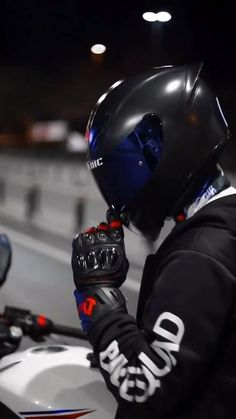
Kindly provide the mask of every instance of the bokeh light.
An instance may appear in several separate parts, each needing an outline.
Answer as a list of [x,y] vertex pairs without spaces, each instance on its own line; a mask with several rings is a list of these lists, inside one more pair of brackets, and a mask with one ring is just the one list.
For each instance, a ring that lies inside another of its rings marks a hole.
[[96,44],[91,47],[91,52],[94,54],[103,54],[106,50],[106,46],[102,44]]

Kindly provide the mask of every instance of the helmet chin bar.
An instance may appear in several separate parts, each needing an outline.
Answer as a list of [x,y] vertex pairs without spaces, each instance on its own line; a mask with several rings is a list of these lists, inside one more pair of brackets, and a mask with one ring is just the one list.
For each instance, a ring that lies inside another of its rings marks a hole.
[[156,241],[161,231],[161,230],[164,225],[164,220],[158,225],[156,221],[151,217],[147,218],[145,214],[141,211],[137,211],[136,215],[132,223],[145,237],[147,239],[151,241]]
[[151,216],[151,214],[146,213],[145,208],[131,208],[133,209],[124,208],[120,214],[122,222],[129,230],[138,235],[142,234],[145,238],[151,241],[156,241],[164,224],[164,221],[158,225],[157,220],[154,220]]

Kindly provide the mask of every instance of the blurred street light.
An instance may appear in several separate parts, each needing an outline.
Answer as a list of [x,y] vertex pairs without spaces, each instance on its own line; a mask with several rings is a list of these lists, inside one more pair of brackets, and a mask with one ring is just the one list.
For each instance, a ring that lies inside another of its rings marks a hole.
[[99,55],[104,53],[106,50],[106,46],[102,44],[96,44],[91,47],[91,52],[94,54],[99,54]]
[[157,65],[161,65],[164,60],[164,54],[163,56],[164,49],[163,34],[165,23],[166,22],[170,21],[172,17],[170,13],[166,11],[152,12],[145,12],[142,16],[144,20],[150,23],[150,48],[153,64]]
[[142,14],[143,18],[143,19],[149,22],[155,22],[157,20],[156,15],[156,13],[152,12],[146,12]]
[[169,22],[167,21],[171,20],[172,17],[170,13],[165,11],[161,11],[161,12],[156,13],[156,20],[160,22]]
[[146,12],[142,14],[143,19],[149,22],[157,22],[155,21],[164,22],[168,22],[172,17],[170,13],[165,11],[161,11],[157,13],[151,12]]

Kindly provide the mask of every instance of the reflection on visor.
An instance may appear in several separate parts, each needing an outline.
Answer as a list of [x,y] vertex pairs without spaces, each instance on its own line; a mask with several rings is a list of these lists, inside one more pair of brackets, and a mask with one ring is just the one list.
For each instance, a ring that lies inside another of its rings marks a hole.
[[156,115],[152,114],[147,114],[142,120],[136,127],[134,131],[134,135],[135,135],[143,152],[144,157],[150,169],[154,171],[156,167],[160,160],[161,156],[163,143],[162,132],[162,125],[160,119]]

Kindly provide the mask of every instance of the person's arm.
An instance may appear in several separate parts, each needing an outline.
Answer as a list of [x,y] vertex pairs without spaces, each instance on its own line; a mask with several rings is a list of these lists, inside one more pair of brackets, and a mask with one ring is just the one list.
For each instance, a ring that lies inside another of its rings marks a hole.
[[178,251],[172,255],[166,263],[147,302],[140,330],[132,317],[127,312],[122,295],[117,288],[120,300],[116,296],[115,288],[90,287],[89,293],[96,301],[96,306],[89,320],[88,336],[98,360],[100,369],[108,387],[115,397],[119,405],[130,406],[144,406],[160,415],[167,413],[173,410],[176,405],[204,385],[206,375],[210,374],[218,354],[219,346],[224,333],[232,297],[231,280],[231,274],[221,263],[204,254],[192,251]]

